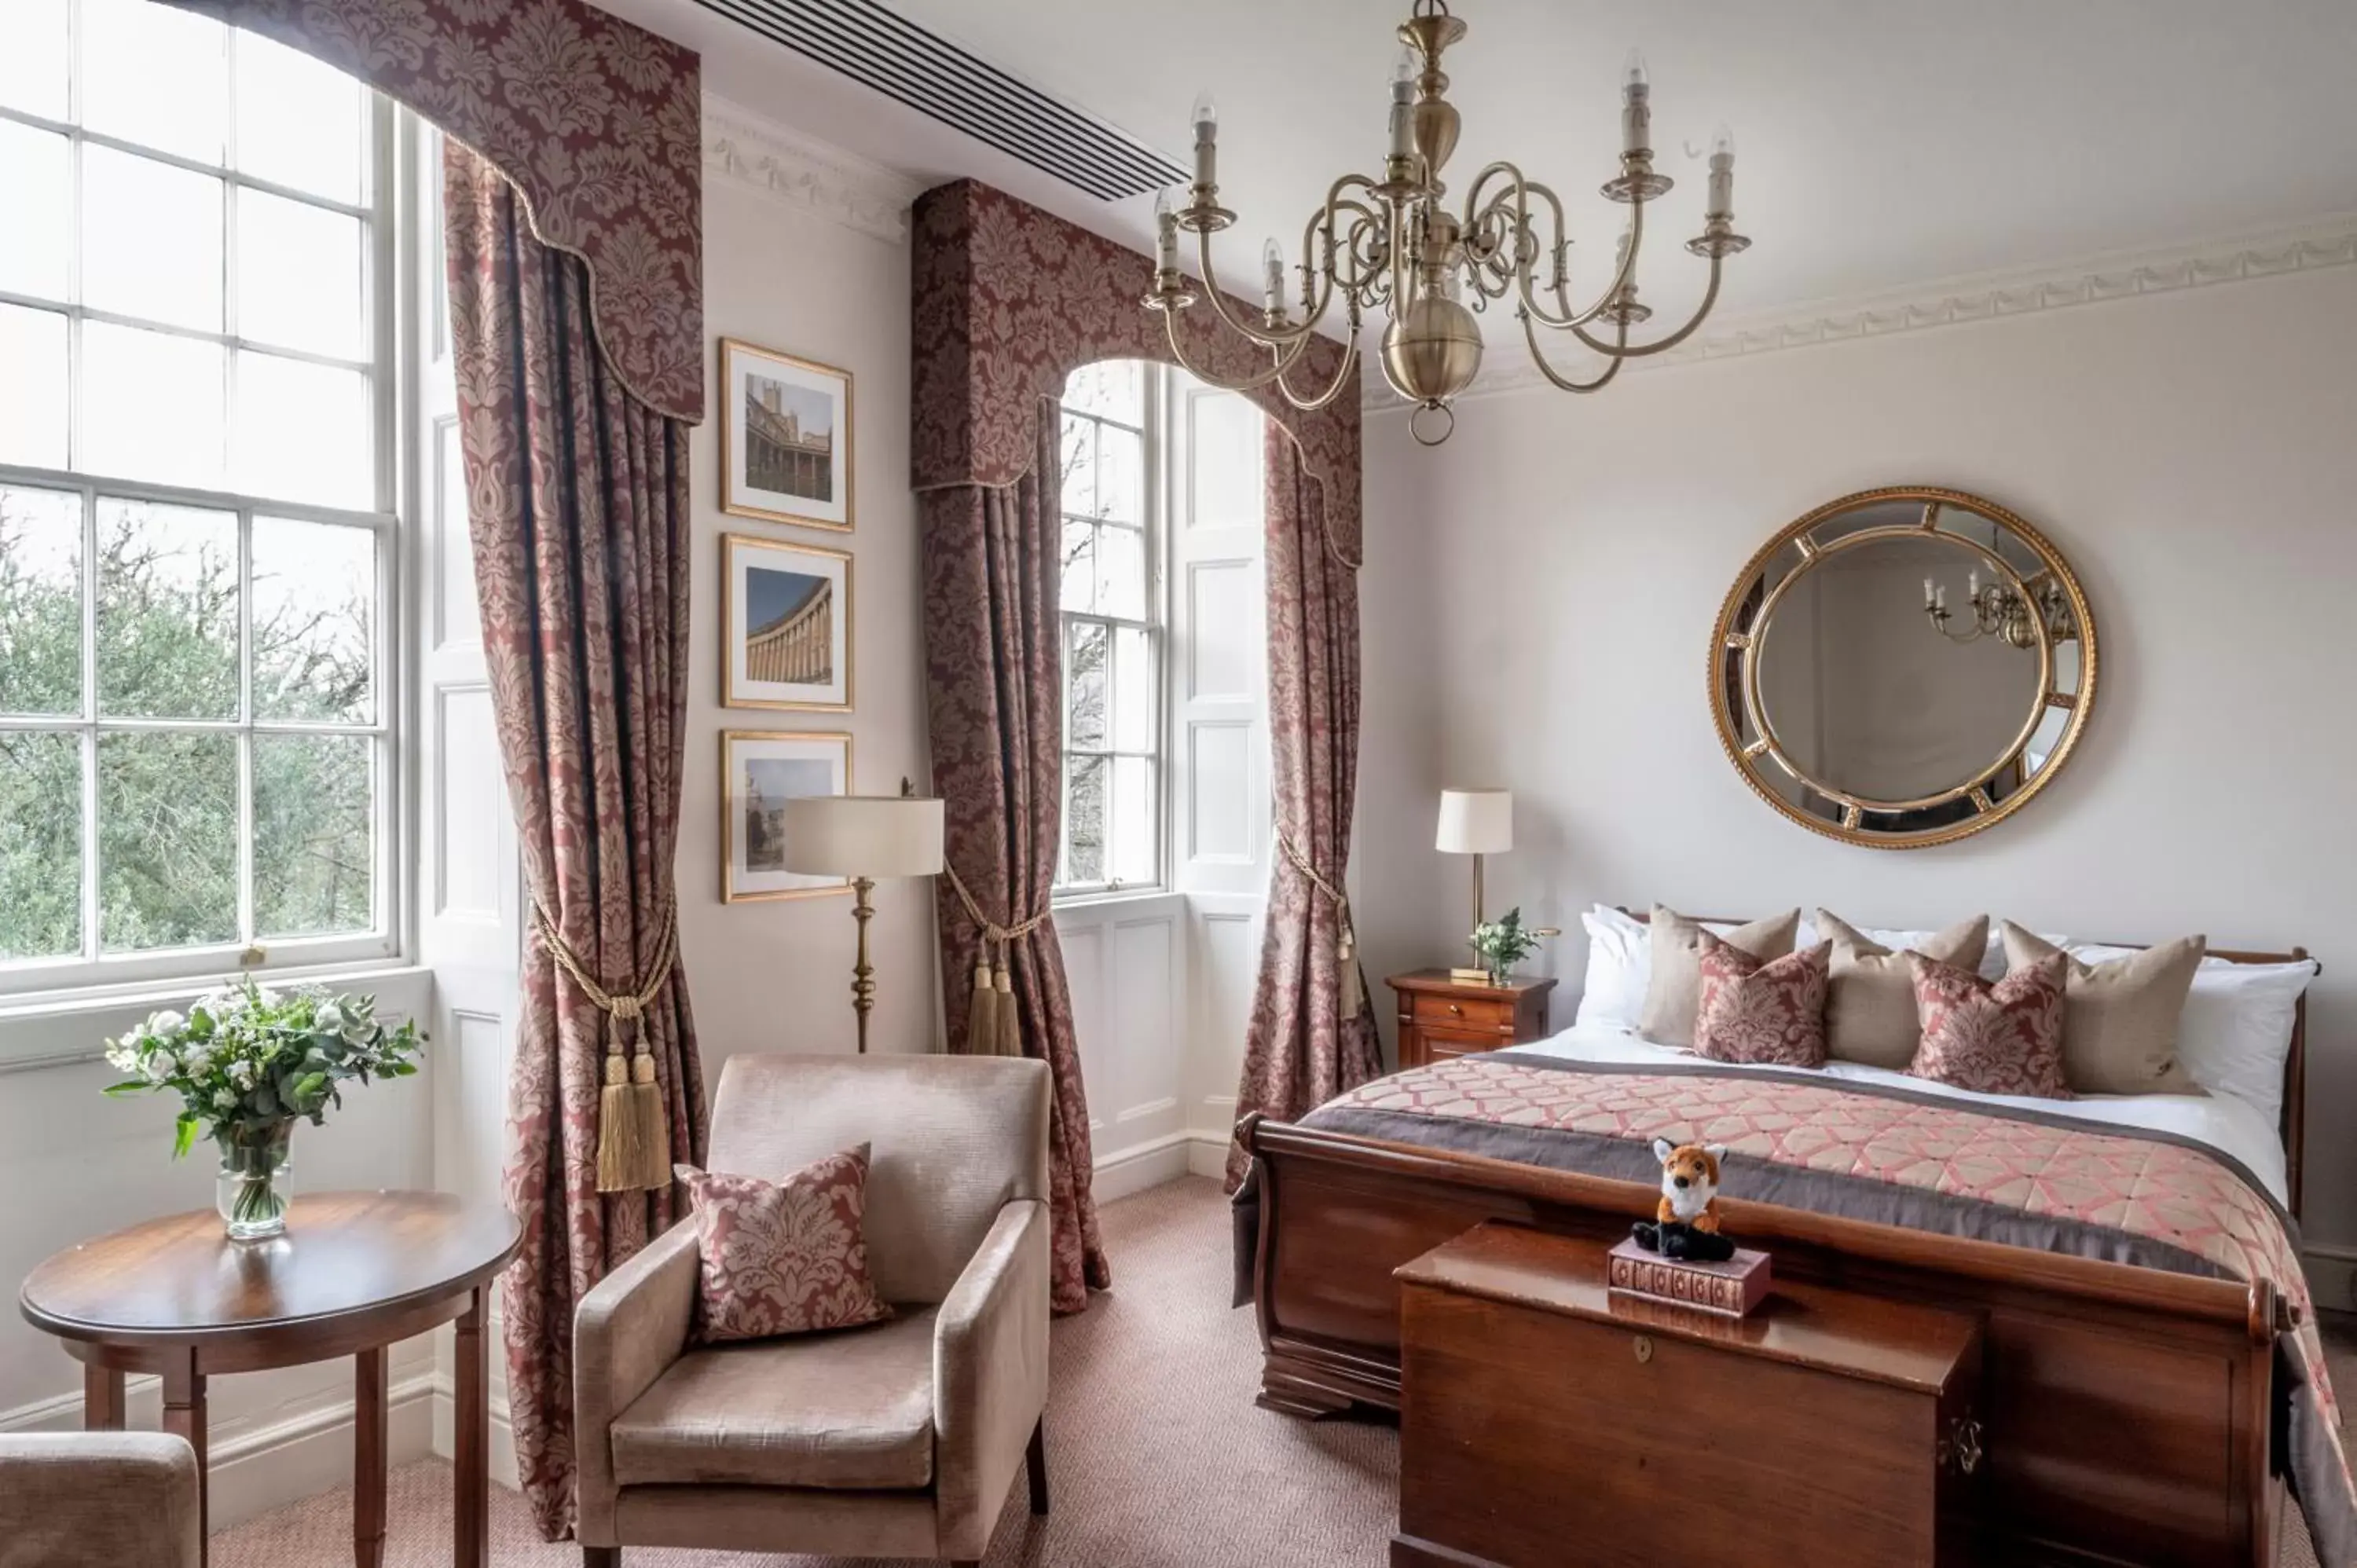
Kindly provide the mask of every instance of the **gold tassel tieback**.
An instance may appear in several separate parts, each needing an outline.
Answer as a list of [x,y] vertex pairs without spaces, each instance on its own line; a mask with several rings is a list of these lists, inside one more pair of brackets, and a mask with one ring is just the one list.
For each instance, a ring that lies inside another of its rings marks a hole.
[[[587,1000],[607,1014],[606,1046],[599,1104],[599,1136],[597,1155],[597,1187],[601,1193],[661,1189],[672,1183],[672,1149],[664,1097],[644,1022],[645,1010],[671,977],[676,952],[676,908],[668,912],[649,983],[636,993],[611,993],[593,978],[535,900],[533,919],[547,949]],[[630,1025],[635,1053],[626,1051],[623,1025]]]
[[[1023,1056],[1017,1001],[1012,985],[1009,950],[1012,940],[1028,935],[1051,918],[1044,912],[1012,927],[989,921],[952,865],[943,867],[963,908],[980,933],[969,1013],[965,1055]],[[997,950],[995,966],[991,957],[994,943]]]
[[1333,960],[1337,968],[1338,1016],[1345,1027],[1355,1021],[1364,1003],[1363,977],[1356,955],[1354,929],[1349,899],[1341,890],[1318,872],[1290,836],[1280,826],[1275,832],[1276,841],[1286,857],[1318,890],[1336,905],[1338,926]]

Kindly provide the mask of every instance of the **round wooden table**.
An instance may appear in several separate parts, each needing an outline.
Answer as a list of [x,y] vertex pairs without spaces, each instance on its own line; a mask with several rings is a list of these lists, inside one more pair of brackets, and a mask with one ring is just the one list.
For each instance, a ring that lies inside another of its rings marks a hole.
[[52,1256],[29,1275],[19,1296],[22,1314],[84,1364],[85,1427],[100,1431],[123,1427],[126,1372],[161,1375],[165,1428],[188,1439],[198,1457],[200,1529],[207,1459],[206,1379],[213,1374],[269,1369],[352,1355],[356,1361],[354,1559],[363,1568],[376,1568],[382,1559],[386,1509],[388,1347],[456,1319],[457,1329],[455,1560],[459,1568],[483,1568],[488,1555],[489,1466],[487,1306],[488,1285],[521,1247],[521,1226],[506,1208],[433,1192],[378,1191],[297,1196],[284,1235],[261,1241],[229,1241],[218,1214],[209,1209],[154,1220],[91,1240]]

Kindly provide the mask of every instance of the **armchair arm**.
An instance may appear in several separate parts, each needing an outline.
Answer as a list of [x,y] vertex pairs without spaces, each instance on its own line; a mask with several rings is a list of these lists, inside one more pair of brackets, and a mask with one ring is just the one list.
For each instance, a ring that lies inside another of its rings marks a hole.
[[608,1431],[612,1420],[634,1402],[679,1357],[687,1346],[697,1294],[699,1261],[696,1226],[683,1219],[595,1286],[578,1305],[574,1328],[574,1391],[578,1530],[584,1544],[611,1545],[616,1493]]
[[1045,1203],[1026,1198],[1006,1204],[937,1314],[933,1359],[938,1531],[943,1555],[957,1559],[980,1559],[1047,1400],[1049,1305],[1049,1216]]
[[0,1568],[113,1568],[119,1564],[139,1564],[143,1568],[198,1568],[201,1556],[197,1467],[193,1452],[185,1439],[158,1433],[101,1433],[0,1435]]

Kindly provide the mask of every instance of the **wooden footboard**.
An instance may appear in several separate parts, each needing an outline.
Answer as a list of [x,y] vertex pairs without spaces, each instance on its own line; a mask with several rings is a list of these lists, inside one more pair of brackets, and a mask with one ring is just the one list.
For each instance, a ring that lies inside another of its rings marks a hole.
[[[2282,1488],[2269,1469],[2275,1338],[2292,1326],[2272,1286],[2175,1274],[1721,1198],[1729,1230],[1772,1251],[1778,1278],[1817,1282],[1882,1297],[1974,1309],[1985,1316],[1986,1528],[2000,1561],[2274,1566]],[[1261,1403],[1298,1414],[1334,1414],[1357,1404],[1396,1409],[1399,1402],[1398,1294],[1393,1270],[1482,1220],[1500,1219],[1572,1235],[1617,1236],[1654,1208],[1652,1187],[1307,1129],[1254,1117],[1238,1133],[1260,1168],[1255,1307],[1265,1359]]]

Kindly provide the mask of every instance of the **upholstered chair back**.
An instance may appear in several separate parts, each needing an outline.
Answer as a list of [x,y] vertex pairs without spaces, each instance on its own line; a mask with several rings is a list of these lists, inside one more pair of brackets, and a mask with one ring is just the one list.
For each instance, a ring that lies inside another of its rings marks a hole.
[[878,1292],[887,1301],[931,1305],[944,1299],[1007,1201],[1049,1197],[1049,1075],[1044,1061],[984,1057],[737,1055],[726,1059],[714,1101],[709,1169],[774,1180],[822,1157],[866,1142],[872,1149],[865,1225],[869,1264]]

